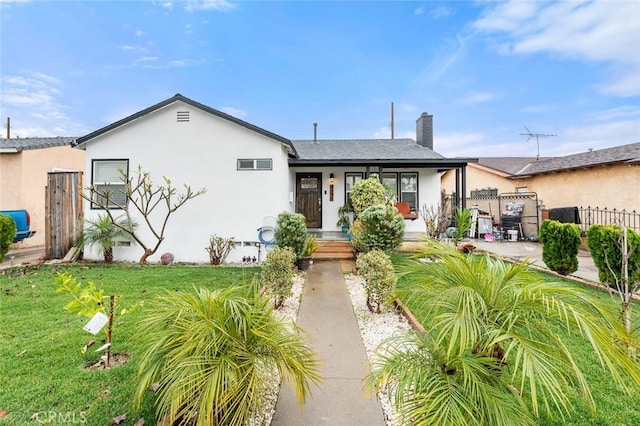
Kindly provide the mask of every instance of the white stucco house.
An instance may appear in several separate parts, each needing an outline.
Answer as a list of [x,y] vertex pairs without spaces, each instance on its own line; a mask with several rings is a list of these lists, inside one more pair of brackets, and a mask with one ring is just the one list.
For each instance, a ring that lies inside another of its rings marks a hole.
[[[433,151],[433,116],[423,113],[417,121],[417,139],[313,140],[291,140],[199,103],[177,93],[173,97],[77,139],[75,147],[86,152],[85,185],[111,184],[114,191],[119,182],[117,169],[124,169],[131,176],[140,165],[159,184],[165,175],[180,192],[185,183],[195,189],[206,188],[206,193],[188,202],[169,218],[165,239],[157,253],[149,258],[149,262],[158,261],[163,252],[172,252],[178,262],[208,262],[207,246],[211,235],[234,238],[237,246],[226,261],[238,261],[245,256],[257,256],[264,247],[259,247],[258,228],[285,211],[305,214],[308,228],[320,233],[337,232],[338,208],[344,204],[353,183],[371,173],[382,174],[385,185],[394,189],[399,201],[407,202],[414,213],[418,213],[422,205],[437,204],[440,199],[440,171],[455,169],[460,189],[457,193],[464,194],[465,167],[471,158],[446,158]],[[142,248],[133,246],[118,246],[113,253],[116,260],[139,260]],[[102,211],[89,201],[84,202],[84,219],[95,218]],[[408,233],[424,231],[424,222],[419,220],[405,220]],[[98,259],[98,254],[85,251],[85,258]],[[142,237],[152,237],[145,234],[144,226],[139,226]]]

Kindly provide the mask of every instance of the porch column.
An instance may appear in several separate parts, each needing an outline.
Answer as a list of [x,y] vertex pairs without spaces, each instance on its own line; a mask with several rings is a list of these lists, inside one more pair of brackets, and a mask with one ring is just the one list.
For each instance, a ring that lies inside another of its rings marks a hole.
[[453,197],[453,203],[452,207],[454,211],[459,205],[460,184],[460,170],[459,168],[455,168],[455,197]]
[[462,209],[466,209],[466,165],[463,165],[461,169],[462,178],[461,181],[461,201]]

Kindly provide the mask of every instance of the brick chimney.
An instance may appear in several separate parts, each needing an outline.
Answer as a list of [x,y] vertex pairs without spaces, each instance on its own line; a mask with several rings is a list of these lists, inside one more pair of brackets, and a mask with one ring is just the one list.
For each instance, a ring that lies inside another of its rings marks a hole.
[[416,140],[417,144],[430,149],[433,149],[433,115],[430,115],[424,111],[418,119],[416,123]]

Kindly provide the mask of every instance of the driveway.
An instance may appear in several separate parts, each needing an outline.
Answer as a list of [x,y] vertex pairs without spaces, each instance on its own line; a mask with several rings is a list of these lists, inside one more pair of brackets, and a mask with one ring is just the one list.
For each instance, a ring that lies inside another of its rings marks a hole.
[[36,263],[44,260],[45,250],[44,246],[38,246],[22,248],[18,244],[18,248],[11,248],[0,264],[0,269],[3,268],[30,263]]

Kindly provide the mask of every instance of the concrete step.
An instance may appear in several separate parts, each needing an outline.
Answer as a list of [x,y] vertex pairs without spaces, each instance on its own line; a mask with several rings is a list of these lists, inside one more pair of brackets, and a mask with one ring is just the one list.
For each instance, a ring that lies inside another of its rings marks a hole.
[[319,241],[320,246],[318,250],[312,255],[312,259],[320,260],[345,259],[353,259],[353,247],[349,241],[323,241]]

